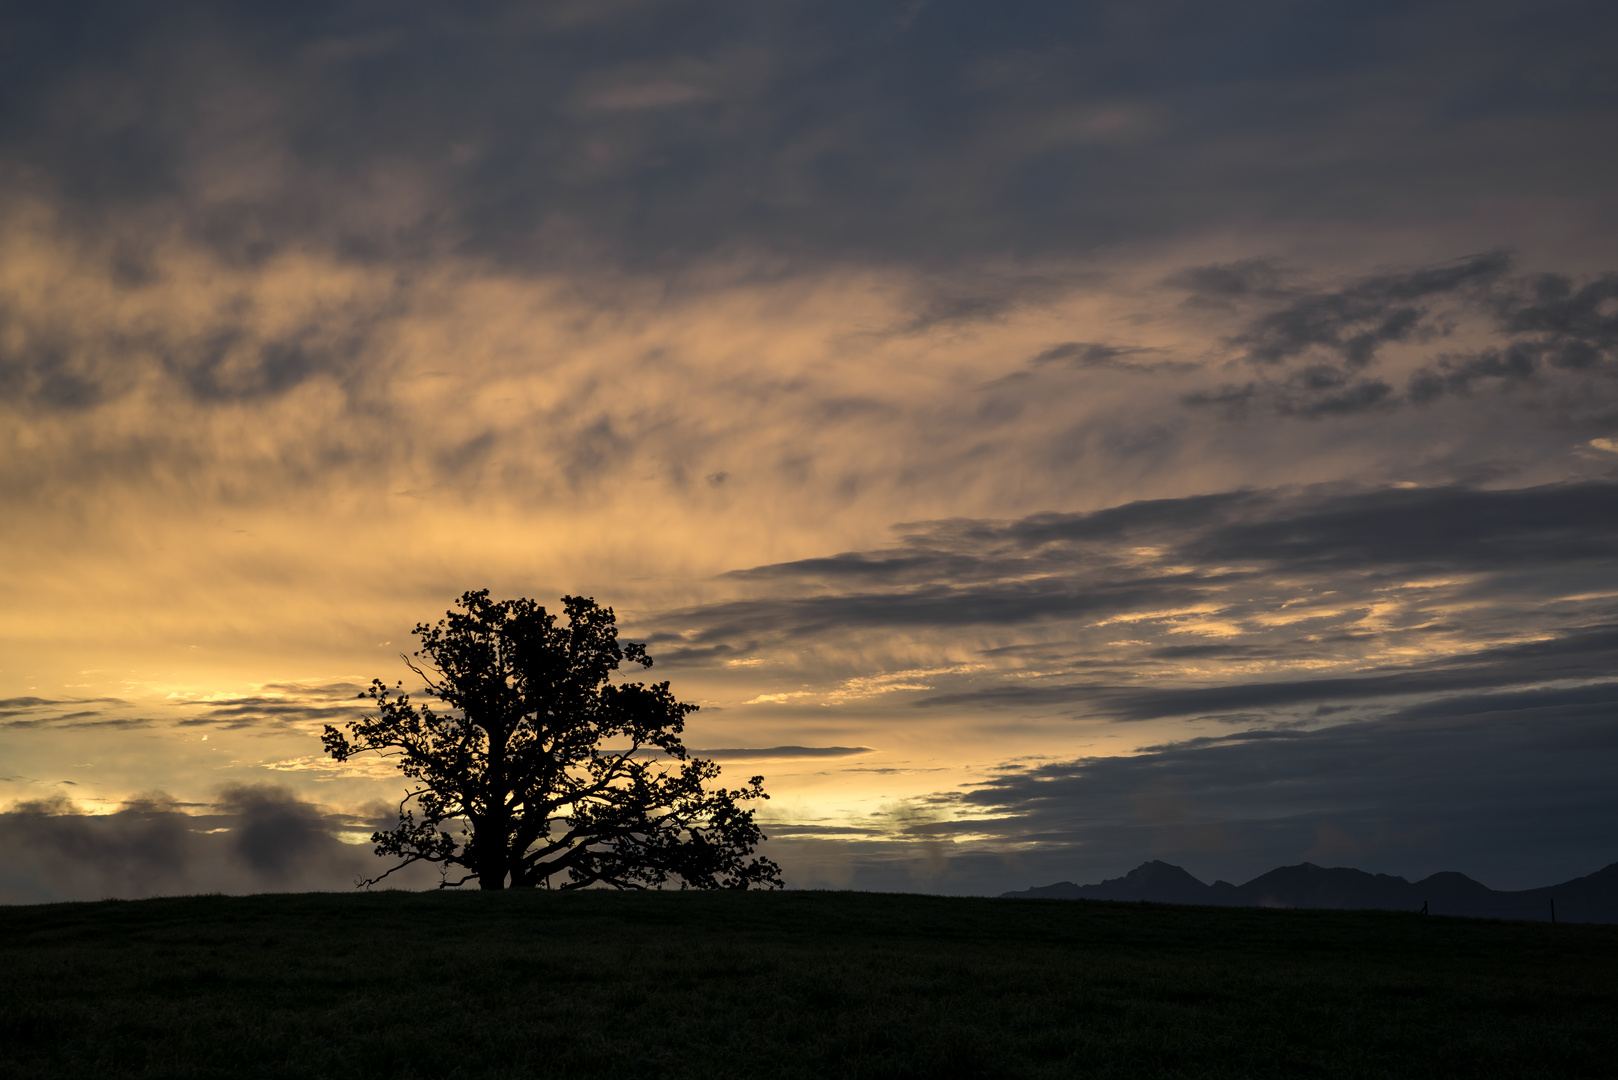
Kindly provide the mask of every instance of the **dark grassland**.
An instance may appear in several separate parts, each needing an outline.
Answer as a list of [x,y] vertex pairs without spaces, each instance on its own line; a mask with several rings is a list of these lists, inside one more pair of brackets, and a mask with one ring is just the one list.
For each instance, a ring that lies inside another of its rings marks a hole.
[[659,1076],[836,1077],[1611,1076],[1618,1072],[1618,927],[1513,923],[1369,912],[1285,911],[817,892],[620,894],[592,893],[357,894],[211,897],[0,908],[0,1077],[382,1077]]

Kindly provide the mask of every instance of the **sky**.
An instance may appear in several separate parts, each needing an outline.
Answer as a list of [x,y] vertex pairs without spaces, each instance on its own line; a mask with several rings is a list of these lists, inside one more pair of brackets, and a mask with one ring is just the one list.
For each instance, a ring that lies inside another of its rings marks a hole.
[[791,886],[981,894],[1114,876],[1154,857],[1234,883],[1301,860],[1415,877],[1455,869],[1503,890],[1556,883],[1618,858],[1618,70],[1618,9],[1600,2],[797,2],[95,3],[8,6],[0,23],[0,902],[349,886],[378,867],[365,842],[404,787],[387,763],[324,759],[319,730],[357,715],[360,687],[405,678],[413,631],[467,591],[608,604],[681,699],[699,704],[684,739],[739,779],[764,774],[766,848]]

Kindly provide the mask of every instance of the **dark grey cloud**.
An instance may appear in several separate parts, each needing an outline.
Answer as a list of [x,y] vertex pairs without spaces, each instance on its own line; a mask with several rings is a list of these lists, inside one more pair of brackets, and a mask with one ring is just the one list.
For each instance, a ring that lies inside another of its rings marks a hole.
[[1292,289],[1280,266],[1273,259],[1253,258],[1231,262],[1189,267],[1170,275],[1162,281],[1163,286],[1189,293],[1184,303],[1192,307],[1233,308],[1233,301],[1257,297],[1267,299],[1286,296]]
[[15,710],[64,703],[53,699],[46,699],[33,696],[23,696],[0,699],[0,708],[15,711]]
[[1464,259],[1448,265],[1397,274],[1373,276],[1340,289],[1307,293],[1290,301],[1280,309],[1258,317],[1231,343],[1242,349],[1248,362],[1273,365],[1315,351],[1332,355],[1351,368],[1362,368],[1374,360],[1379,349],[1388,343],[1407,340],[1423,331],[1428,312],[1423,302],[1486,285],[1504,275],[1510,268],[1510,256],[1497,252]]
[[128,704],[117,697],[49,699],[34,696],[0,699],[0,730],[95,728],[128,728],[149,726],[156,722],[148,718],[128,715],[119,711]]
[[1039,705],[1085,701],[1106,715],[1132,720],[1213,714],[1234,714],[1248,719],[1260,714],[1242,711],[1312,703],[1340,703],[1383,698],[1599,677],[1618,663],[1618,626],[1602,626],[1564,634],[1554,639],[1446,656],[1440,661],[1397,668],[1385,666],[1355,677],[1242,683],[1222,686],[1143,690],[1104,685],[999,686],[976,691],[920,698],[913,703],[918,708],[969,703],[987,705]]
[[1599,683],[1573,687],[1541,688],[1525,691],[1446,697],[1401,709],[1389,716],[1390,720],[1419,720],[1444,717],[1512,714],[1524,719],[1554,718],[1569,710],[1584,713],[1590,709],[1618,705],[1618,684]]
[[82,698],[48,699],[35,696],[20,696],[0,699],[0,716],[8,716],[41,709],[53,709],[85,704],[122,704],[120,699],[103,697],[90,699]]
[[[1444,221],[1481,200],[1580,199],[1610,209],[1618,165],[1603,149],[1618,103],[1604,62],[1618,43],[1618,19],[1599,3],[1562,4],[1554,21],[1525,0],[1481,12],[1458,1],[1280,10],[1266,0],[1232,0],[1191,18],[1175,3],[1008,4],[789,2],[748,10],[714,0],[604,6],[584,19],[510,0],[449,12],[423,5],[208,5],[180,0],[117,11],[82,0],[6,14],[0,37],[0,201],[38,195],[60,208],[59,223],[131,298],[164,286],[155,238],[182,236],[241,268],[261,265],[278,251],[318,249],[348,261],[397,265],[399,293],[268,330],[249,319],[255,298],[241,295],[189,336],[128,329],[105,341],[77,323],[0,303],[0,394],[50,410],[83,410],[131,392],[147,357],[196,400],[224,405],[275,397],[318,377],[362,398],[369,352],[385,319],[406,301],[414,269],[450,252],[525,270],[647,269],[681,286],[678,270],[717,253],[765,251],[785,266],[898,264],[924,270],[908,317],[879,332],[904,335],[995,320],[1075,282],[1073,276],[984,271],[983,255],[1058,256],[1242,222]],[[1188,267],[1164,281],[1196,306],[1264,306],[1231,344],[1267,370],[1259,377],[1185,395],[1192,404],[1273,409],[1306,418],[1348,415],[1522,382],[1524,365],[1567,373],[1606,370],[1596,324],[1610,283],[1545,274],[1520,300],[1495,305],[1505,339],[1494,354],[1437,358],[1409,380],[1366,371],[1385,347],[1443,333],[1431,303],[1504,272],[1503,255],[1321,287],[1299,283],[1271,258]],[[1191,370],[1189,358],[1147,357],[1128,345],[1068,342],[1045,349],[1042,361],[1165,373]],[[606,428],[572,436],[575,487],[623,459],[623,433]],[[489,448],[485,434],[440,455],[445,481],[476,468]],[[1523,73],[1556,70],[1557,94]]]
[[[832,648],[852,636],[992,634],[974,669],[929,674],[925,687],[890,699],[912,715],[1070,715],[1126,721],[1178,719],[1265,730],[1311,729],[1469,693],[1568,686],[1605,679],[1618,663],[1618,483],[1592,480],[1512,490],[1460,486],[1244,491],[1135,503],[1088,513],[1045,513],[1009,521],[962,519],[899,526],[900,542],[891,548],[752,568],[726,577],[755,595],[664,615],[657,622],[681,626],[688,644],[677,663],[711,665],[745,654],[792,656],[804,650]],[[703,654],[723,641],[729,652]]]
[[911,336],[938,330],[1002,321],[1013,313],[1050,300],[1075,287],[1103,284],[1106,274],[1094,271],[1047,271],[978,269],[954,272],[943,268],[914,284],[908,306],[910,314],[900,322],[873,335],[886,338]]
[[1196,865],[1204,874],[1233,880],[1303,858],[1388,872],[1424,873],[1458,869],[1499,888],[1524,888],[1592,871],[1618,858],[1618,797],[1609,781],[1618,759],[1617,686],[1608,683],[1584,688],[1459,697],[1316,731],[1250,732],[1156,748],[1141,755],[1009,769],[959,799],[989,821],[960,825],[960,832],[984,831],[1060,849],[1076,865],[1130,865],[1152,855]]
[[129,703],[117,698],[75,699],[12,698],[0,701],[0,730],[58,730],[84,728],[211,727],[242,730],[283,731],[345,720],[364,709],[356,700],[361,688],[358,684],[340,683],[317,685],[274,683],[263,686],[265,693],[172,702],[171,711],[158,715],[130,713]]
[[[894,547],[763,566],[726,576],[754,597],[680,612],[669,623],[762,654],[821,647],[853,635],[970,627],[1013,637],[979,652],[987,670],[929,676],[931,688],[890,702],[916,715],[978,716],[987,725],[1049,712],[1126,720],[1219,721],[1189,727],[1187,738],[1123,756],[1000,767],[979,784],[913,803],[861,837],[783,827],[771,844],[797,884],[986,893],[1062,880],[1101,880],[1155,857],[1186,866],[1205,879],[1243,880],[1278,865],[1309,861],[1419,877],[1457,869],[1498,888],[1528,888],[1590,872],[1618,858],[1611,774],[1617,761],[1618,647],[1618,483],[1605,478],[1513,489],[1467,485],[1238,491],[1007,520],[961,519],[900,525]],[[1189,634],[1184,608],[1221,624],[1220,636]]]
[[769,825],[770,838],[809,836],[870,836],[879,835],[882,831],[879,827],[780,823],[780,822]]
[[315,686],[280,683],[265,685],[266,694],[213,698],[179,703],[179,708],[188,713],[175,722],[182,727],[219,727],[229,729],[279,730],[326,723],[339,723],[364,710],[355,702],[362,688],[356,684],[338,683]]
[[311,860],[330,855],[331,826],[326,816],[312,805],[299,799],[288,790],[270,785],[238,785],[228,786],[220,792],[218,807],[222,814],[235,819],[231,829],[233,853],[256,874],[269,879],[284,880],[294,875]]
[[1575,562],[1610,561],[1613,541],[1618,539],[1618,489],[1612,481],[1600,480],[1512,490],[1481,490],[1458,486],[1383,489],[1285,505],[1273,502],[1269,514],[1223,522],[1200,537],[1195,548],[1210,560],[1263,560],[1324,569],[1367,569],[1382,565],[1423,566],[1456,571],[1494,571]]
[[[191,228],[242,260],[327,230],[355,257],[454,242],[516,261],[577,257],[582,237],[645,261],[751,240],[800,249],[944,257],[984,249],[1065,250],[1246,217],[1351,220],[1386,214],[1439,216],[1469,198],[1537,193],[1555,175],[1557,194],[1606,195],[1614,165],[1598,148],[1618,98],[1606,69],[1618,24],[1607,5],[1506,3],[1483,11],[1456,3],[1282,7],[1253,0],[1189,11],[1172,3],[895,3],[783,3],[751,8],[697,1],[601,6],[587,18],[515,2],[470,7],[157,3],[133,9],[83,2],[8,11],[0,88],[0,149],[15,168],[97,209],[200,195]],[[385,192],[387,176],[404,177],[431,195],[393,218],[355,211]],[[1498,145],[1524,142],[1523,123],[1535,124],[1533,162],[1504,159]],[[138,244],[119,258],[131,282],[142,276]],[[1525,73],[1552,70],[1557,92]],[[1204,274],[1207,290],[1234,287]]]
[[837,825],[771,827],[771,854],[787,864],[792,885],[987,894],[1062,881],[1101,881],[1155,858],[1185,867],[1203,880],[1244,881],[1277,866],[1309,861],[1419,879],[1446,870],[1462,872],[1496,889],[1526,889],[1587,874],[1618,860],[1618,793],[1609,780],[1618,761],[1618,684],[1461,696],[1319,730],[1255,731],[1146,748],[1134,755],[1002,766],[977,785],[913,803],[883,818],[879,835],[844,833]]
[[123,728],[137,728],[153,726],[158,722],[149,717],[115,716],[109,717],[94,713],[82,713],[53,717],[36,717],[28,719],[0,721],[0,729],[7,730],[96,728],[118,729]]
[[[1269,304],[1225,343],[1261,372],[1255,379],[1189,393],[1184,400],[1193,406],[1212,405],[1240,412],[1253,405],[1308,419],[1411,404],[1428,406],[1445,395],[1467,396],[1483,390],[1561,392],[1571,412],[1604,415],[1618,400],[1618,318],[1611,308],[1618,295],[1618,276],[1609,273],[1578,280],[1559,274],[1510,275],[1510,254],[1496,251],[1433,267],[1375,275],[1325,289],[1289,284],[1267,263],[1196,267],[1170,277],[1164,284],[1189,291],[1193,300],[1234,308],[1240,303]],[[1371,371],[1386,346],[1417,343],[1435,354],[1403,380],[1403,389]],[[1499,343],[1469,352],[1445,345],[1460,318],[1481,317]],[[1248,288],[1246,276],[1263,280],[1264,288]]]
[[[1289,573],[1390,575],[1415,573],[1482,574],[1585,567],[1600,580],[1607,576],[1618,539],[1618,485],[1608,479],[1511,490],[1448,486],[1367,490],[1250,491],[1143,501],[1089,513],[1043,513],[1012,521],[962,519],[897,526],[903,541],[895,548],[795,561],[732,572],[725,577],[785,595],[711,605],[667,616],[703,630],[699,638],[746,638],[775,630],[806,634],[833,627],[1032,623],[1054,618],[1091,617],[1202,600],[1283,569]],[[1147,545],[1162,549],[1150,562],[1132,554]],[[792,594],[807,587],[836,590],[815,595]]]
[[[1596,375],[1611,379],[1618,369],[1618,275],[1606,274],[1579,283],[1559,273],[1532,276],[1493,300],[1495,312],[1502,335],[1511,335],[1506,344],[1476,353],[1445,356],[1413,375],[1408,389],[1411,400],[1423,405],[1445,394],[1469,395],[1481,384],[1509,388],[1559,376]],[[1597,383],[1603,401],[1612,394],[1610,388]],[[1581,386],[1593,385],[1587,380],[1578,380]]]
[[1153,350],[1124,346],[1115,346],[1096,343],[1068,342],[1045,349],[1030,361],[1036,365],[1057,362],[1064,362],[1080,366],[1100,366],[1108,364],[1120,358]]
[[224,403],[276,396],[318,374],[343,378],[352,375],[370,327],[363,320],[346,325],[339,341],[325,340],[320,328],[311,326],[268,341],[245,340],[242,334],[226,331],[197,342],[164,348],[163,365],[201,401]]
[[[114,814],[86,815],[65,797],[21,802],[0,816],[0,902],[25,903],[214,892],[341,890],[353,888],[355,880],[374,875],[377,862],[369,844],[355,845],[336,840],[336,832],[368,833],[386,823],[388,815],[380,809],[376,821],[330,813],[277,785],[232,785],[222,790],[213,805],[182,805],[160,793],[135,798]],[[422,875],[408,875],[401,887],[421,887],[437,883]]]
[[1609,358],[1618,342],[1618,275],[1608,274],[1580,284],[1560,274],[1539,274],[1528,280],[1523,287],[1500,298],[1497,309],[1504,329],[1510,333],[1540,335],[1533,340],[1554,366],[1572,369],[1582,369]]
[[[276,398],[318,376],[352,394],[365,382],[364,350],[384,318],[398,312],[397,298],[352,298],[320,313],[304,325],[283,329],[261,309],[275,304],[275,297],[254,296],[246,285],[199,301],[208,310],[193,325],[153,324],[110,328],[71,306],[57,310],[20,296],[0,297],[0,392],[9,400],[62,411],[79,411],[122,398],[155,371],[186,395],[205,405],[231,405]],[[148,296],[161,292],[166,284],[158,280],[142,286]],[[4,183],[0,180],[0,209],[5,205]]]
[[1193,603],[1203,595],[1196,587],[1175,588],[1172,582],[1155,581],[1097,582],[1087,587],[1076,581],[1047,580],[1023,583],[1004,581],[991,584],[960,586],[929,584],[894,593],[866,593],[734,602],[679,613],[678,618],[705,623],[700,636],[749,641],[787,631],[802,636],[837,632],[841,627],[941,627],[992,624],[1024,624],[1045,619],[1095,617],[1142,609],[1161,603]]
[[273,682],[262,684],[261,689],[267,693],[319,698],[334,701],[354,700],[368,687],[357,683],[339,682],[321,683]]
[[1066,342],[1046,349],[1033,357],[1030,362],[1036,366],[1061,363],[1074,368],[1087,369],[1103,368],[1141,372],[1166,372],[1183,373],[1197,369],[1199,365],[1190,362],[1167,359],[1149,359],[1164,351],[1156,348],[1081,342]]

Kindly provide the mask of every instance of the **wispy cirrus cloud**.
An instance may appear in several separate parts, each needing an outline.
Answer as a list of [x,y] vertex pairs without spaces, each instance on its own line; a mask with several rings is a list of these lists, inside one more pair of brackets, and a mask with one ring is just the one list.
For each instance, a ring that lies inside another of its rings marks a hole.
[[302,686],[294,684],[269,684],[264,688],[272,693],[254,695],[213,697],[197,700],[182,700],[175,703],[183,715],[174,722],[181,727],[210,727],[259,729],[274,728],[314,728],[351,719],[365,710],[356,700],[363,687],[358,684],[332,684],[316,686]]

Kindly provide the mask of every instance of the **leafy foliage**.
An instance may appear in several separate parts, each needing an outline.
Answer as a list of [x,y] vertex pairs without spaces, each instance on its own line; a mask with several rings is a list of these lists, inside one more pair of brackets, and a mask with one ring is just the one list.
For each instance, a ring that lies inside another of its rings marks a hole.
[[[322,742],[338,762],[368,750],[391,758],[415,784],[401,802],[397,827],[374,835],[377,854],[401,860],[366,886],[415,861],[441,863],[446,886],[477,879],[483,889],[533,886],[575,888],[601,883],[621,888],[655,888],[677,879],[682,888],[780,887],[779,868],[767,858],[748,858],[765,837],[741,802],[766,797],[760,775],[734,791],[710,785],[721,773],[715,762],[689,757],[680,739],[686,717],[698,707],[675,700],[667,683],[612,682],[611,676],[625,660],[651,667],[643,644],[618,644],[614,612],[587,598],[563,597],[567,625],[530,599],[493,602],[484,590],[465,593],[442,621],[415,627],[422,666],[406,661],[425,682],[428,701],[419,703],[376,680],[365,694],[377,711],[342,730],[327,725]],[[448,876],[452,866],[467,872],[456,881]],[[459,837],[443,827],[460,823]]]

